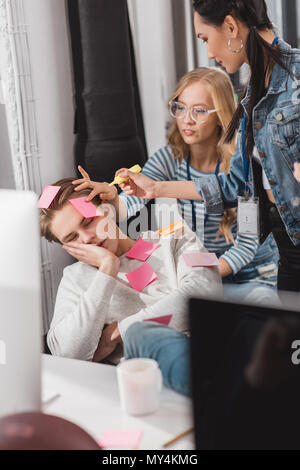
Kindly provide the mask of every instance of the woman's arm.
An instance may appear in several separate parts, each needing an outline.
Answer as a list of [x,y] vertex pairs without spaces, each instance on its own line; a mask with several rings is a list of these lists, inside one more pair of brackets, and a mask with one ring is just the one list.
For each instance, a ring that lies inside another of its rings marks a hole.
[[162,198],[176,198],[195,200],[203,200],[197,192],[193,181],[156,181],[143,174],[139,174],[137,175],[126,169],[121,169],[119,172],[119,176],[124,177],[128,177],[129,181],[120,185],[124,192],[129,196],[135,196],[147,199]]
[[258,238],[250,235],[246,235],[238,234],[236,238],[236,244],[234,245],[221,256],[219,260],[220,262],[220,272],[223,278],[231,274],[236,274],[243,268],[253,261],[259,247],[259,243]]

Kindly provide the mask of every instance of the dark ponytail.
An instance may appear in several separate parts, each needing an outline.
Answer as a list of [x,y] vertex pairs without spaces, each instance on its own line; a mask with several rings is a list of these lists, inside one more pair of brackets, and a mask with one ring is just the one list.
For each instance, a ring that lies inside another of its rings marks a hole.
[[[268,43],[260,36],[259,32],[268,29],[274,31],[274,26],[269,17],[265,0],[193,0],[193,5],[195,10],[207,24],[211,24],[218,27],[222,25],[227,15],[231,15],[242,22],[247,25],[250,30],[246,45],[246,50],[251,72],[250,84],[251,92],[247,110],[249,117],[246,130],[248,138],[247,145],[247,156],[252,155],[254,144],[252,114],[255,106],[263,97],[266,93],[265,86],[265,81],[267,72],[272,61],[278,64],[283,68],[287,70],[284,59],[284,54],[279,50]],[[240,103],[227,130],[224,140],[227,143],[231,142],[234,138],[244,112],[242,105]],[[269,58],[267,64],[265,62],[265,57]],[[245,98],[246,90],[245,91],[241,99]]]

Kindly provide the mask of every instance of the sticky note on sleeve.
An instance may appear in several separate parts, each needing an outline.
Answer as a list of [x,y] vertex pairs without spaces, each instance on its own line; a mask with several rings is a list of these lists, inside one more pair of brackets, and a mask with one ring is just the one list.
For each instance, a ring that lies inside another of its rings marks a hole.
[[89,218],[99,216],[99,213],[96,206],[92,203],[91,202],[86,200],[86,196],[84,197],[78,198],[70,200],[69,201],[74,207],[77,211],[81,213],[85,218]]
[[53,201],[55,197],[58,193],[60,189],[60,186],[56,186],[46,185],[44,188],[43,192],[38,202],[38,208],[41,209],[48,209]]
[[142,261],[146,261],[152,254],[160,245],[159,244],[155,244],[151,242],[148,242],[140,238],[130,250],[126,253],[126,257]]
[[157,279],[157,275],[156,274],[151,267],[146,261],[142,266],[135,270],[130,273],[126,274],[126,276],[132,288],[140,292],[147,286],[153,282]]
[[213,253],[207,253],[193,252],[189,253],[183,253],[183,257],[187,266],[194,267],[212,267],[217,266],[220,264],[218,259],[216,255]]
[[166,315],[164,316],[155,317],[153,318],[144,320],[144,321],[149,322],[155,322],[164,325],[168,326],[171,320],[173,315]]
[[112,448],[133,449],[137,449],[143,434],[143,431],[139,431],[131,430],[125,431],[107,431],[103,432],[100,439],[98,443],[99,443],[100,447],[105,448]]

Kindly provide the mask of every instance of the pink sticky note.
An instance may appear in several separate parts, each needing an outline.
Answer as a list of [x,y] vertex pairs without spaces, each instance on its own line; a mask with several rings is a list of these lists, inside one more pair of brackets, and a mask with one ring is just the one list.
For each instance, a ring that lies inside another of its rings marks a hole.
[[194,252],[192,253],[185,253],[184,252],[183,257],[187,265],[193,267],[210,267],[217,266],[219,265],[219,261],[217,257],[214,253],[204,253]]
[[136,449],[139,444],[143,434],[143,431],[137,431],[130,430],[126,431],[107,431],[103,432],[99,441],[99,445],[103,448],[113,448]]
[[146,241],[140,238],[130,250],[126,253],[126,257],[139,260],[142,261],[146,261],[151,255],[160,245],[149,242]]
[[97,210],[97,207],[89,201],[86,201],[86,197],[80,197],[82,198],[78,198],[70,200],[69,201],[74,207],[77,210],[86,218],[89,218],[98,216],[99,214]]
[[135,270],[130,273],[126,274],[126,276],[132,287],[134,289],[140,292],[147,286],[151,283],[157,279],[157,276],[151,267],[146,261],[142,266]]
[[38,208],[43,209],[48,209],[60,189],[60,186],[56,186],[46,185],[44,188],[43,192],[38,202]]
[[143,320],[146,321],[151,322],[155,322],[168,326],[170,322],[173,315],[165,315],[167,316],[154,317],[154,318]]

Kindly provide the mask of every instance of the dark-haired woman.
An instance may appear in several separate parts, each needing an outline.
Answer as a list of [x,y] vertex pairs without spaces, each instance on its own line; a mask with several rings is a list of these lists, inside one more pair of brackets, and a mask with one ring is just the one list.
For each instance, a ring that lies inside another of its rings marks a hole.
[[[231,158],[231,171],[226,175],[209,175],[204,182],[195,178],[193,182],[172,182],[152,188],[155,197],[179,197],[190,199],[204,199],[207,214],[220,214],[227,208],[235,206],[237,202],[237,196],[244,198],[240,202],[241,226],[251,221],[251,230],[257,231],[261,244],[272,231],[278,246],[280,255],[278,279],[278,289],[283,290],[300,291],[300,184],[293,176],[294,165],[300,158],[300,51],[292,48],[274,34],[274,26],[268,16],[265,0],[194,0],[194,20],[197,37],[206,43],[210,60],[214,59],[226,69],[228,73],[235,73],[245,63],[249,64],[251,74],[249,83],[225,136],[225,142],[231,142],[238,129],[238,152]],[[143,179],[143,174],[134,179],[134,187],[143,185],[151,198],[150,182]],[[253,200],[245,204],[249,195],[258,198],[259,225],[255,216],[256,207]]]

